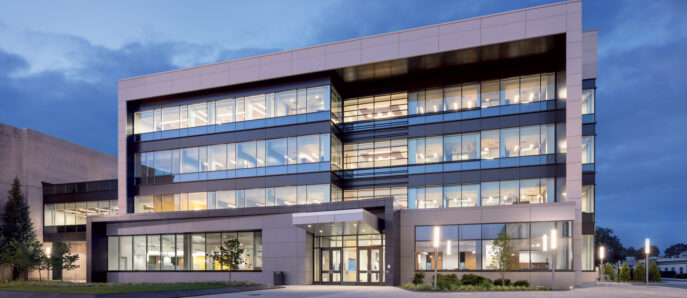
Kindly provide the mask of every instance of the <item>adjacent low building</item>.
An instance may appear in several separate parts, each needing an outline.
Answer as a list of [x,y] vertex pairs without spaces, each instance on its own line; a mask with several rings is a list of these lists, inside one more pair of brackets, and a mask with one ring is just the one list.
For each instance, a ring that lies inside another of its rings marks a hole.
[[[80,255],[83,267],[65,274],[65,280],[86,280],[86,267],[85,220],[77,215],[80,211],[74,206],[63,209],[62,205],[50,205],[54,203],[71,202],[82,199],[72,198],[74,187],[63,187],[69,182],[110,179],[117,178],[116,157],[33,130],[14,127],[0,123],[0,191],[0,214],[7,201],[7,195],[16,176],[22,184],[22,191],[29,205],[30,217],[35,229],[39,241],[44,242],[46,247],[50,247],[52,242],[57,240],[70,243],[74,252]],[[55,226],[76,226],[75,220],[79,220],[81,237],[62,237],[67,230]],[[57,214],[70,214],[66,217],[48,217],[49,209],[44,210],[44,200],[51,208],[57,206]],[[0,271],[0,280],[11,278],[11,272],[3,267]],[[33,272],[30,277],[38,280],[38,272]],[[116,194],[112,194],[107,200],[116,200]],[[46,193],[44,190],[49,189],[51,185],[57,187]],[[45,226],[46,234],[42,233]]]
[[[469,272],[496,278],[495,240],[500,232],[511,236],[517,270],[509,275],[512,280],[527,279],[533,284],[550,284],[552,266],[556,267],[557,287],[568,287],[594,280],[594,163],[596,63],[596,31],[582,31],[582,1],[570,1],[284,52],[121,80],[119,86],[118,215],[87,217],[88,280],[104,282],[243,280],[271,283],[274,272],[284,272],[288,284],[398,285],[410,281],[416,271],[465,274]],[[211,258],[228,239],[239,239],[243,253],[243,262],[236,268],[225,268]],[[550,249],[551,230],[556,230],[557,249]],[[435,226],[439,231],[439,248],[433,246]]]

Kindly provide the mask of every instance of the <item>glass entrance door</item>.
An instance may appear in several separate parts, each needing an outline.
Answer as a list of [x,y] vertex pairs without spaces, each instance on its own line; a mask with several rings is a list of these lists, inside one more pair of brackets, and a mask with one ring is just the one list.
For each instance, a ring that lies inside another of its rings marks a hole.
[[359,271],[359,278],[358,282],[362,284],[377,284],[381,283],[381,269],[382,251],[381,247],[367,247],[365,248],[359,248],[358,253],[360,262]]
[[341,283],[341,249],[337,248],[332,248],[328,249],[321,249],[321,282],[326,284],[331,283]]

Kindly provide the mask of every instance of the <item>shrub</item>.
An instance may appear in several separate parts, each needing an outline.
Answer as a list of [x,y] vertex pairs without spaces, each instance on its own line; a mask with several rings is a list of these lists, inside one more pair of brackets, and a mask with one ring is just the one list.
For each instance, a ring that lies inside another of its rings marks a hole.
[[487,278],[485,278],[481,276],[473,274],[466,274],[462,276],[461,279],[462,284],[467,285],[477,285]]
[[422,284],[424,283],[425,273],[421,271],[416,271],[414,275],[412,283],[416,285]]
[[491,288],[492,286],[492,284],[490,280],[486,278],[484,278],[480,281],[479,285],[480,289],[487,290]]
[[[456,287],[461,285],[461,283],[458,279],[456,274],[448,274],[446,275],[438,274],[437,285],[437,289],[444,290],[449,290],[453,287]],[[434,276],[431,281],[434,282]]]
[[519,280],[515,282],[514,281],[513,286],[520,287],[529,287],[529,282],[525,280]]
[[633,273],[633,280],[638,281],[644,281],[645,279],[645,269],[643,263],[639,262],[638,262]]
[[683,279],[687,279],[687,273],[683,274],[677,274],[676,273],[675,278]]
[[657,266],[657,263],[655,262],[651,262],[649,269],[649,280],[653,282],[660,282],[661,276],[660,277],[660,272]]
[[604,266],[603,273],[604,274],[609,276],[610,280],[614,280],[615,278],[615,271],[611,264],[610,263],[606,263]]
[[668,278],[673,278],[677,277],[677,276],[675,271],[660,271],[661,277]]
[[629,282],[631,279],[630,269],[628,265],[626,263],[621,267],[619,275],[619,280],[622,282]]
[[496,279],[493,281],[493,285],[498,286],[510,286],[511,284],[511,280],[509,279],[503,279],[505,280],[500,279]]
[[415,289],[419,291],[431,291],[433,290],[433,286],[428,284],[423,284],[425,283],[418,285]]

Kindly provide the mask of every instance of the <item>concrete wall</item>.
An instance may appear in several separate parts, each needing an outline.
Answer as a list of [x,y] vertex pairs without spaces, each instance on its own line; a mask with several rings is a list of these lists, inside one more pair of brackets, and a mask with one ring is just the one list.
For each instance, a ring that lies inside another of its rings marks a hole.
[[307,284],[312,283],[312,248],[312,236],[302,229],[291,225],[291,214],[248,216],[237,217],[181,219],[177,220],[107,223],[107,235],[128,235],[228,231],[262,230],[263,254],[263,267],[262,272],[154,272],[107,272],[108,282],[138,282],[142,280],[149,282],[211,281],[212,280],[245,280],[269,284],[273,283],[273,271],[284,271],[287,284]]
[[[30,216],[38,237],[42,242],[43,209],[42,205],[43,191],[41,182],[56,183],[63,183],[94,180],[114,179],[116,175],[116,157],[29,129],[17,128],[0,123],[0,187],[0,208],[4,208],[7,198],[7,194],[15,177],[19,178],[22,185],[22,189],[30,208]],[[3,274],[0,269],[0,279],[9,278]],[[37,272],[32,277],[38,278]]]

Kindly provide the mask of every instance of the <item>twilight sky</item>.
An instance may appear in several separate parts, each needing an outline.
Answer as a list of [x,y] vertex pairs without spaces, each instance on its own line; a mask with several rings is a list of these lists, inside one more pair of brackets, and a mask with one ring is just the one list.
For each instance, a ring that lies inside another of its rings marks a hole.
[[[296,1],[119,1],[0,1],[0,122],[23,128],[29,128],[112,154],[116,154],[116,81],[123,78],[400,30],[554,2],[549,0],[379,1],[362,0]],[[676,242],[687,242],[687,197],[681,188],[687,187],[687,114],[687,100],[679,97],[687,86],[687,1],[638,1],[587,0],[583,4],[583,28],[599,30],[599,72],[597,96],[597,225],[613,228],[625,246],[641,247],[645,237],[651,237],[661,250]]]

